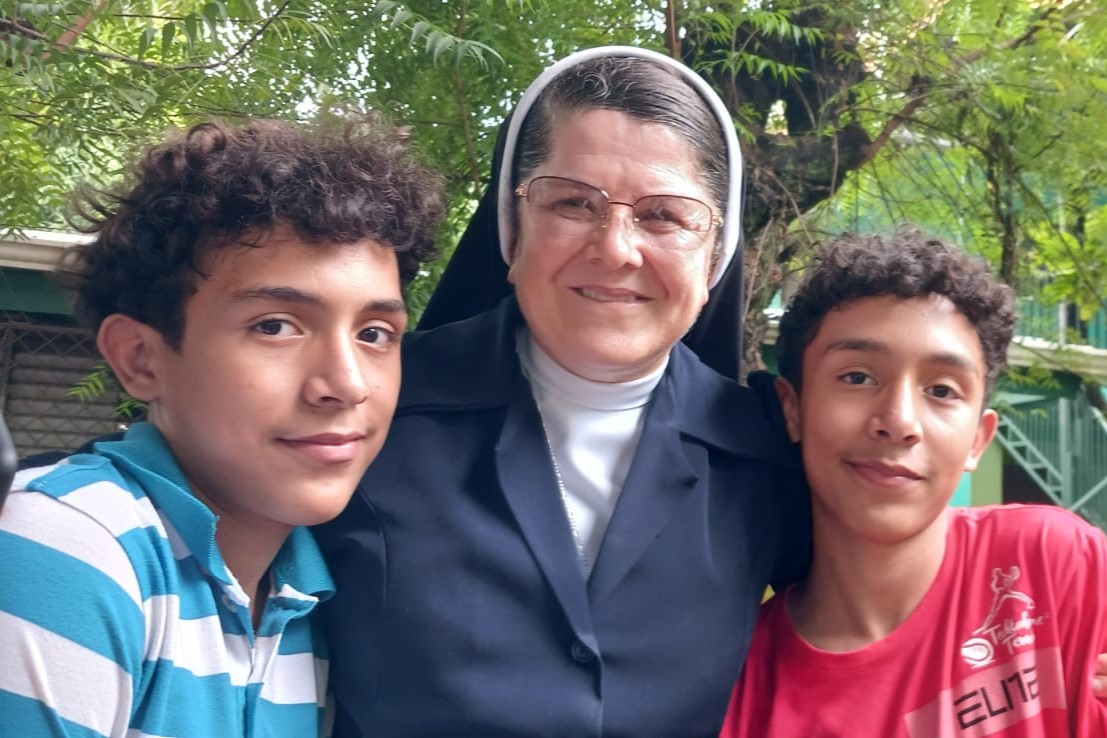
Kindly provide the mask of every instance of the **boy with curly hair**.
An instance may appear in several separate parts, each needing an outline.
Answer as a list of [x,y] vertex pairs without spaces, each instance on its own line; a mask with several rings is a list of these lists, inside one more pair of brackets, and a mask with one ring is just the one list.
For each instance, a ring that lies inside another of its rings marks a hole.
[[325,732],[326,661],[312,611],[334,588],[307,527],[339,513],[383,442],[396,403],[400,379],[399,343],[407,318],[401,287],[434,252],[433,240],[443,207],[437,179],[411,156],[403,132],[368,116],[358,121],[307,126],[260,120],[235,126],[203,123],[148,149],[134,166],[133,181],[113,194],[88,195],[82,209],[96,238],[72,254],[67,267],[77,290],[76,313],[97,332],[98,347],[126,391],[148,405],[148,422],[135,424],[121,440],[97,443],[94,453],[73,455],[58,465],[19,472],[0,522],[0,732],[15,736],[314,736]]
[[986,404],[1004,362],[1015,324],[1011,291],[965,253],[910,231],[890,237],[843,237],[824,249],[781,321],[777,345],[781,374],[777,387],[791,438],[800,442],[813,505],[814,559],[809,578],[763,605],[743,674],[736,685],[722,736],[748,738],[847,736],[862,738],[1046,737],[1107,735],[1107,710],[1091,693],[1096,654],[1107,644],[1107,544],[1103,532],[1063,509],[1041,506],[947,507],[964,470],[973,470],[996,430],[998,417]]

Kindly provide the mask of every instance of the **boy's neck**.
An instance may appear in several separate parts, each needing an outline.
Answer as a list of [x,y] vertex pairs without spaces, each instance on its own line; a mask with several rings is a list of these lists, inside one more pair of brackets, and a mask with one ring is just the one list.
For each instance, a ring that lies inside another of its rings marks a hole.
[[251,615],[255,629],[258,627],[269,591],[268,574],[273,561],[287,537],[289,529],[281,531],[272,530],[269,526],[259,526],[246,525],[229,515],[221,515],[216,527],[215,540],[226,565],[250,600]]
[[789,615],[799,634],[812,645],[822,650],[837,652],[857,650],[886,637],[912,614],[932,585],[941,567],[945,553],[948,512],[943,512],[931,525],[910,539],[892,544],[877,543],[836,527],[836,523],[816,513],[814,562],[808,580],[791,592],[788,603]]

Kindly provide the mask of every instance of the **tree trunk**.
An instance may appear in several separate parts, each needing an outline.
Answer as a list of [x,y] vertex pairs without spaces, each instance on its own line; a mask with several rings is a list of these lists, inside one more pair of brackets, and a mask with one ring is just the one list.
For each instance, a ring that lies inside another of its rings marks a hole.
[[[745,147],[746,189],[743,222],[746,247],[745,260],[744,370],[763,367],[761,348],[766,326],[764,310],[779,287],[783,262],[789,257],[788,224],[820,202],[832,196],[847,172],[861,165],[869,154],[871,139],[862,127],[847,118],[851,90],[865,75],[858,53],[855,28],[835,26],[824,11],[818,9],[801,11],[790,20],[797,25],[822,29],[822,39],[811,42],[801,38],[768,38],[748,22],[739,24],[728,42],[706,28],[687,25],[682,54],[687,63],[717,59],[737,48],[807,72],[787,84],[768,74],[752,75],[742,66],[737,73],[725,72],[726,65],[713,66],[707,77],[744,129],[754,132],[754,145]],[[770,131],[770,110],[782,105],[787,131]]]

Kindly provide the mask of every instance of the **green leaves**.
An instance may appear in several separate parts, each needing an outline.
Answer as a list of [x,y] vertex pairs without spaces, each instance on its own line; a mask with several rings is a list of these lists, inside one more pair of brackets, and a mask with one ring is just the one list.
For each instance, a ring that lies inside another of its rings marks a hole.
[[467,58],[475,60],[483,66],[487,66],[486,54],[502,63],[502,57],[491,47],[481,42],[463,38],[438,27],[430,20],[417,14],[401,3],[386,1],[377,4],[377,10],[384,15],[390,28],[395,29],[407,29],[409,33],[408,45],[413,49],[422,48],[422,52],[429,57],[434,63],[438,63],[443,56],[448,54],[456,64]]
[[[752,226],[746,241],[766,250],[766,264],[791,247],[777,232],[884,227],[912,220],[999,263],[1014,249],[1013,270],[1034,291],[1045,273],[1053,275],[1040,297],[1078,302],[1082,314],[1102,303],[1107,287],[1107,211],[1107,16],[1090,0],[1069,3],[900,0],[813,4],[804,0],[686,0],[677,4],[681,53],[722,91],[745,137],[753,203],[777,208]],[[585,46],[616,42],[665,49],[666,3],[649,0],[420,0],[341,3],[325,0],[164,0],[155,6],[87,0],[7,4],[0,31],[0,224],[29,227],[60,224],[67,192],[81,179],[105,184],[118,176],[128,152],[166,130],[208,116],[262,115],[293,118],[364,108],[382,110],[409,127],[417,147],[444,173],[452,209],[441,242],[452,246],[488,179],[496,128],[526,85],[551,61]],[[875,140],[889,135],[846,166],[852,135]],[[430,292],[437,266],[411,286],[414,306]],[[768,288],[778,277],[758,273],[751,288]],[[862,71],[843,85],[834,66]],[[825,54],[822,69],[796,48]]]
[[122,389],[110,368],[105,362],[99,362],[89,374],[85,376],[73,387],[66,391],[66,395],[87,403],[109,394],[114,395],[117,399],[115,410],[117,418],[124,421],[131,421],[139,419],[145,414],[146,404],[129,395]]

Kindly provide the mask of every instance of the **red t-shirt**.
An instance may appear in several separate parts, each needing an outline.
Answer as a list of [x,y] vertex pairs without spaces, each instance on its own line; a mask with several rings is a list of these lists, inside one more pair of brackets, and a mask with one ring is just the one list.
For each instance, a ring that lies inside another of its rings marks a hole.
[[1009,738],[1104,738],[1107,734],[1107,709],[1090,693],[1096,655],[1107,650],[1107,541],[1103,532],[1060,508],[1013,505],[951,510],[946,554],[938,575],[915,611],[892,634],[862,649],[844,653],[821,652],[802,639],[791,626],[781,595],[763,605],[743,673],[736,684],[721,735],[725,738],[975,738],[985,736]]

